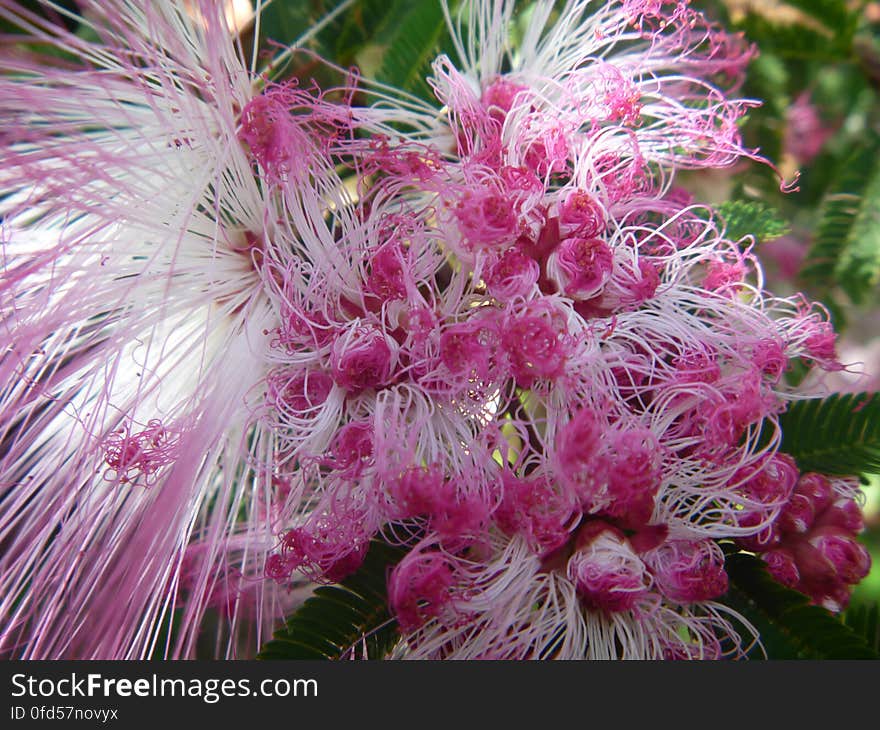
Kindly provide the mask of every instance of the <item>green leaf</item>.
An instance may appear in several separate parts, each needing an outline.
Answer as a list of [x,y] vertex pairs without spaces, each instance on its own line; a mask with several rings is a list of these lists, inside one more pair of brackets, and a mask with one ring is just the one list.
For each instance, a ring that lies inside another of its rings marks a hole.
[[863,145],[849,156],[843,165],[841,173],[822,202],[817,233],[800,274],[804,279],[828,287],[837,281],[855,303],[861,302],[865,295],[880,279],[880,165],[876,155],[880,144]]
[[794,457],[801,471],[815,471],[827,474],[850,475],[865,473],[880,473],[880,393],[838,394],[822,399],[811,399],[794,402],[780,418],[783,436],[780,450]]
[[835,268],[835,279],[855,304],[861,304],[868,294],[873,291],[880,280],[880,164],[875,164],[873,171],[863,191],[861,200],[848,237],[848,245],[844,248]]
[[880,602],[871,604],[864,604],[850,607],[844,615],[844,622],[858,634],[864,638],[869,646],[876,652],[880,653]]
[[273,41],[284,46],[294,43],[305,34],[315,23],[332,10],[333,4],[320,0],[302,0],[298,2],[286,2],[282,0],[263,1],[260,10],[260,32],[264,39]]
[[781,216],[778,210],[759,201],[747,200],[733,200],[722,203],[716,211],[724,223],[727,238],[733,241],[737,241],[748,235],[754,236],[756,242],[760,243],[783,235],[790,230],[789,224]]
[[391,85],[416,94],[426,99],[432,99],[433,95],[425,80],[429,70],[429,66],[441,44],[446,26],[441,4],[435,0],[417,0],[403,4],[387,34],[378,40],[387,47],[377,75],[379,79]]
[[848,25],[841,29],[836,28],[818,29],[802,23],[786,23],[768,19],[765,15],[753,12],[749,12],[738,26],[750,40],[758,44],[762,51],[772,52],[785,59],[825,61],[844,61],[850,59],[852,52],[852,34]]
[[779,583],[770,576],[763,561],[752,555],[740,552],[728,555],[725,566],[730,580],[730,590],[724,602],[743,615],[759,632],[768,659],[876,659],[880,657],[859,634],[825,609],[809,604],[809,598]]
[[834,32],[837,36],[852,37],[858,22],[858,13],[850,11],[845,0],[786,0],[787,4],[797,8],[821,23],[828,29]]
[[383,658],[397,641],[397,626],[387,607],[386,571],[403,557],[402,549],[373,541],[361,568],[338,585],[318,588],[299,608],[260,650],[258,659],[340,659],[354,651],[358,656],[363,649],[369,658]]
[[354,59],[357,54],[353,49],[359,50],[370,44],[380,44],[389,33],[391,28],[395,27],[401,13],[409,3],[408,0],[359,0],[347,15],[344,23],[335,40],[335,58]]
[[[791,74],[784,61],[776,54],[762,49],[761,53],[750,62],[746,75],[744,92],[747,97],[761,99],[763,105],[751,110],[748,115],[749,121],[743,132],[750,137],[748,145],[757,147],[764,156],[770,159],[780,159],[782,152],[782,126],[779,120],[784,119],[791,102],[788,88]],[[749,171],[753,174],[765,179],[773,192],[778,191],[778,182],[772,170],[768,167],[761,166]]]
[[[373,36],[376,26],[389,10],[389,4],[376,0],[355,0],[347,4],[344,0],[264,0],[260,20],[260,48],[271,48],[273,44],[287,47],[297,44],[299,48],[306,49],[342,67],[347,67],[353,63],[358,52]],[[311,57],[306,65],[307,72],[316,73],[315,62]],[[272,68],[274,77],[283,67],[273,62],[266,68]]]

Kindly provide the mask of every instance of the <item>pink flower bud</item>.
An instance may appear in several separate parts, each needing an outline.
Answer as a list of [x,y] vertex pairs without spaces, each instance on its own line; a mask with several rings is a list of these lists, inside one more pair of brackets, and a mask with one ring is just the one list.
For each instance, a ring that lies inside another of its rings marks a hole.
[[842,497],[838,499],[817,516],[815,523],[816,528],[835,527],[852,534],[859,534],[864,528],[864,519],[859,505],[851,498]]
[[592,239],[602,234],[605,229],[604,211],[590,194],[582,190],[576,190],[568,194],[559,208],[559,218],[560,232],[564,235]]
[[341,475],[347,478],[358,478],[367,465],[372,461],[373,453],[373,436],[372,425],[368,422],[350,422],[339,429],[334,437],[329,450],[329,457],[323,460],[323,464],[339,471]]
[[379,388],[390,383],[396,359],[397,344],[393,340],[371,325],[360,325],[351,327],[336,337],[331,354],[331,364],[333,376],[336,383],[353,394],[357,394],[368,388]]
[[495,80],[484,89],[481,100],[491,117],[502,124],[516,100],[518,94],[527,91],[528,87],[516,84],[502,77]]
[[438,617],[448,621],[454,619],[455,610],[452,605],[455,593],[456,573],[453,560],[444,553],[426,550],[414,549],[406,555],[392,571],[388,580],[388,592],[389,604],[403,631],[414,631],[431,619]]
[[538,281],[540,270],[537,262],[525,254],[518,248],[511,248],[504,252],[495,263],[491,265],[485,276],[485,280],[489,290],[493,296],[502,300],[506,300],[519,296],[526,295]]
[[586,608],[610,613],[634,609],[639,602],[650,594],[651,578],[644,563],[632,550],[628,544],[616,531],[604,530],[592,538],[587,544],[581,545],[568,561],[567,574],[574,584]]
[[760,557],[767,563],[767,569],[771,576],[782,584],[792,588],[796,588],[800,581],[800,574],[794,557],[791,552],[783,548],[768,551]]
[[614,261],[613,252],[600,238],[567,238],[562,241],[547,261],[547,273],[567,296],[579,299],[589,299],[600,293],[611,275]]
[[388,301],[407,298],[406,273],[403,252],[400,246],[395,243],[387,243],[376,250],[370,260],[370,269],[367,281],[367,289],[384,301]]
[[836,575],[845,583],[854,584],[865,578],[870,570],[871,558],[866,548],[857,541],[855,537],[835,528],[819,528],[810,535],[808,539],[810,545],[814,547],[830,565]]
[[555,463],[558,476],[564,483],[571,485],[582,498],[592,493],[595,487],[604,482],[606,462],[602,457],[602,452],[605,447],[605,433],[608,425],[593,409],[585,408],[576,413],[559,433],[556,440]]
[[784,533],[806,533],[813,523],[815,516],[813,505],[810,499],[806,495],[795,492],[780,514],[778,520],[779,529]]
[[533,306],[507,318],[503,330],[503,343],[512,374],[520,387],[530,387],[536,378],[556,379],[564,373],[567,357],[567,330],[565,321],[559,312],[550,307]]
[[822,512],[831,504],[833,492],[830,481],[823,475],[815,473],[806,473],[801,476],[795,488],[795,492],[805,496],[811,501],[814,514],[818,515]]
[[724,555],[717,543],[710,540],[689,541],[685,540],[671,540],[645,555],[644,559],[650,567],[660,591],[671,600],[680,603],[686,603],[712,600],[726,593],[728,586],[728,577],[724,570]]
[[317,370],[306,370],[287,368],[277,368],[269,373],[266,382],[268,402],[279,412],[299,415],[308,414],[321,407],[328,397],[333,386],[333,380],[327,373]]

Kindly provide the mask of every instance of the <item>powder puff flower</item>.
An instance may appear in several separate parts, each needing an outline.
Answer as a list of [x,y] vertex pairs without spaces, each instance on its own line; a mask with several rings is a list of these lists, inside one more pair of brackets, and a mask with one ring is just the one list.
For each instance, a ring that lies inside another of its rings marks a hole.
[[[47,43],[77,61],[49,62],[9,45],[3,54],[3,168],[0,172],[3,355],[0,359],[0,532],[4,546],[0,560],[0,652],[25,658],[190,656],[206,609],[214,608],[227,619],[216,638],[218,654],[235,655],[240,639],[257,645],[291,603],[273,584],[247,577],[261,571],[275,540],[266,493],[273,488],[265,433],[253,414],[262,407],[262,386],[289,411],[303,412],[326,398],[334,382],[322,373],[280,376],[267,356],[280,298],[276,260],[308,245],[286,225],[288,206],[272,192],[281,177],[325,179],[333,164],[319,150],[326,135],[313,127],[322,102],[306,92],[257,95],[252,75],[217,3],[162,3],[91,2],[84,17],[101,42],[87,42],[22,6],[3,2],[0,14],[23,29],[35,43]],[[285,122],[283,143],[271,138],[268,120],[299,103],[314,113],[311,118]]]
[[[438,244],[451,261],[423,271],[419,286],[402,287],[418,277],[400,254],[382,308],[348,307],[348,315],[387,333],[398,343],[396,374],[347,395],[336,433],[357,421],[373,444],[355,479],[338,469],[312,469],[303,492],[308,508],[291,516],[294,534],[320,535],[331,523],[338,562],[299,553],[271,575],[282,583],[303,571],[331,579],[373,535],[402,546],[407,553],[388,578],[389,602],[403,635],[392,655],[403,658],[712,658],[743,655],[749,643],[734,627],[749,624],[722,603],[728,585],[719,540],[750,542],[777,526],[800,475],[779,449],[778,415],[796,395],[780,378],[793,359],[837,368],[832,336],[821,310],[798,298],[777,300],[765,291],[755,257],[721,235],[710,211],[691,204],[672,185],[676,169],[724,166],[755,153],[742,147],[735,122],[750,103],[730,99],[717,84],[734,86],[751,51],[708,24],[686,3],[570,3],[551,21],[552,3],[537,3],[526,36],[514,50],[506,45],[514,3],[476,0],[464,5],[460,29],[450,17],[461,68],[444,55],[435,62],[431,82],[442,108],[435,117],[381,89],[374,107],[352,109],[353,116],[380,141],[365,149],[380,216],[394,199],[396,216],[420,221],[419,235],[402,246],[409,260],[428,260]],[[820,534],[798,553],[815,574],[845,565],[839,596],[865,569],[849,528],[845,536]],[[411,134],[384,125],[391,119],[411,125]]]
[[[216,652],[235,656],[241,638],[259,642],[304,582],[336,583],[358,569],[373,538],[399,545],[406,554],[388,575],[388,602],[401,633],[391,656],[402,658],[715,658],[745,654],[749,624],[723,604],[727,583],[720,540],[762,553],[775,576],[839,607],[866,569],[849,481],[818,483],[779,452],[778,415],[797,394],[780,376],[793,361],[839,368],[825,312],[800,298],[778,299],[766,292],[753,254],[722,236],[711,210],[693,204],[673,186],[676,169],[727,166],[745,155],[736,122],[749,103],[728,97],[751,51],[710,24],[686,2],[606,2],[537,3],[522,43],[509,47],[513,1],[472,0],[463,4],[464,23],[450,19],[459,66],[443,55],[433,65],[434,108],[367,81],[357,85],[372,104],[358,107],[351,87],[332,97],[284,83],[257,85],[209,2],[201,6],[204,28],[167,1],[143,12],[115,2],[94,22],[109,44],[92,46],[19,10],[21,24],[88,59],[89,69],[42,71],[26,60],[8,62],[3,94],[20,110],[3,145],[4,324],[14,345],[4,355],[2,485],[7,491],[2,533],[12,546],[2,560],[4,650],[22,656],[144,656],[153,652],[166,625],[175,624],[160,652],[190,657],[209,606],[224,615]],[[358,198],[343,193],[346,174]]]

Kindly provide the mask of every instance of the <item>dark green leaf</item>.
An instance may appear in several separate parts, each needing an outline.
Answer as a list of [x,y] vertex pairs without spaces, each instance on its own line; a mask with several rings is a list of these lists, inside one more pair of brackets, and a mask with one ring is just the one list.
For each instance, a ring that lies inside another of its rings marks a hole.
[[302,0],[298,2],[285,2],[281,0],[275,0],[261,5],[260,24],[260,33],[264,40],[270,40],[283,46],[289,45],[295,42],[300,38],[321,18],[332,10],[333,3],[322,0]]
[[855,632],[864,638],[869,646],[876,652],[880,653],[880,603],[866,604],[849,607],[844,616],[844,621]]
[[409,0],[359,0],[348,14],[335,41],[336,58],[352,59],[358,54],[354,52],[369,44],[383,44],[396,25],[402,12],[411,4]]
[[794,457],[801,471],[815,471],[828,474],[851,475],[863,473],[880,473],[880,394],[855,394],[833,395],[824,399],[812,399],[794,402],[780,418],[783,436],[781,450]]
[[373,541],[361,569],[338,585],[318,588],[313,593],[260,650],[259,659],[340,659],[355,651],[359,656],[363,648],[369,658],[382,658],[397,641],[397,627],[387,607],[386,578],[387,570],[402,558],[403,550]]
[[[357,0],[344,7],[344,0],[275,0],[263,6],[260,21],[261,48],[286,47],[295,44],[300,48],[314,52],[342,67],[346,67],[354,63],[357,53],[372,37],[379,22],[384,18],[390,7],[389,3],[376,0]],[[305,67],[307,72],[316,73],[314,58],[309,57]],[[277,72],[286,66],[274,67],[273,76],[278,76]]]
[[725,602],[740,613],[759,631],[763,647],[769,659],[876,659],[880,657],[861,636],[825,609],[810,604],[806,596],[780,584],[769,575],[762,560],[748,553],[737,553],[727,556],[726,567],[731,586]]
[[850,58],[852,51],[852,34],[848,25],[842,29],[823,27],[819,29],[807,24],[777,22],[760,13],[749,12],[739,26],[750,40],[758,44],[762,50],[772,51],[783,58],[791,59],[825,61],[844,61]]
[[819,22],[837,35],[850,34],[854,31],[858,20],[858,13],[850,11],[845,0],[786,0],[787,4],[796,7]]
[[849,245],[845,247],[835,269],[836,280],[855,304],[859,304],[863,302],[867,294],[874,290],[880,279],[880,165],[876,165],[863,191],[860,204],[850,232]]
[[446,27],[441,4],[435,0],[418,0],[405,3],[386,36],[380,40],[386,48],[383,60],[377,75],[379,79],[391,85],[419,95],[427,99],[432,98],[432,93],[425,80],[431,62],[436,55]]

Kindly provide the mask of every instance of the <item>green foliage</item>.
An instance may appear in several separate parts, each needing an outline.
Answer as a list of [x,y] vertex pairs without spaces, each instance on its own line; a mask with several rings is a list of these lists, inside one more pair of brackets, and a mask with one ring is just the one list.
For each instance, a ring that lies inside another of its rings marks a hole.
[[841,173],[823,200],[817,232],[801,274],[807,280],[826,285],[837,281],[855,303],[860,304],[880,279],[880,164],[877,159],[877,145],[870,145],[858,149],[845,161]]
[[780,215],[778,210],[759,201],[747,200],[731,200],[720,205],[717,211],[724,224],[727,238],[733,241],[739,240],[745,236],[752,235],[757,243],[773,239],[783,235],[789,231],[790,226]]
[[269,2],[263,0],[260,9],[259,23],[261,36],[283,46],[287,46],[294,43],[305,35],[314,24],[332,10],[335,4],[324,0],[303,0],[299,2],[286,2],[282,0],[273,0]]
[[786,0],[788,5],[798,8],[806,14],[823,24],[826,28],[834,30],[838,35],[848,34],[851,38],[857,23],[858,15],[849,8],[846,0]]
[[865,639],[869,647],[876,653],[880,653],[880,602],[868,605],[853,606],[847,610],[844,616],[845,623],[856,633]]
[[358,54],[388,18],[396,4],[377,0],[355,0],[346,5],[345,0],[273,0],[263,5],[260,22],[260,47],[265,49],[273,44],[283,47],[299,44],[301,48],[312,51],[342,67],[347,67],[355,63]]
[[874,289],[880,280],[880,165],[876,163],[865,188],[848,239],[848,243],[843,250],[837,263],[835,273],[838,282],[855,304],[861,304]]
[[353,56],[352,49],[361,49],[375,40],[377,36],[387,32],[387,28],[395,22],[395,16],[399,13],[402,0],[359,0],[346,15],[335,41],[335,51],[334,58],[345,58],[349,55]]
[[[747,70],[744,88],[745,96],[762,100],[762,105],[750,111],[744,133],[748,145],[759,148],[762,155],[783,167],[788,178],[796,165],[802,174],[798,183],[800,190],[796,195],[780,195],[778,180],[769,167],[758,166],[737,175],[740,181],[760,193],[768,204],[775,205],[796,229],[815,230],[813,212],[841,161],[864,136],[865,113],[873,107],[875,93],[864,72],[859,69],[859,43],[865,37],[861,10],[842,0],[790,0],[766,5],[753,2],[748,13],[733,18],[735,25],[759,51]],[[785,136],[788,130],[788,117],[792,104],[802,97],[816,102],[823,128],[837,128],[837,133],[826,141],[819,156],[808,161],[786,157]]]
[[852,40],[850,36],[829,34],[805,25],[797,24],[786,24],[772,21],[761,15],[749,13],[741,26],[749,39],[758,42],[759,47],[771,50],[782,58],[803,60],[834,61],[846,60],[850,57]]
[[[49,18],[60,20],[68,30],[76,30],[79,24],[76,19],[79,10],[75,0],[57,0],[57,10],[46,7],[37,0],[19,0],[19,4],[24,11],[44,19]],[[27,33],[18,24],[4,17],[0,17],[0,34],[20,34]]]
[[[269,41],[284,47],[295,45],[331,60],[340,67],[358,66],[364,74],[427,99],[433,99],[433,93],[425,80],[430,71],[430,64],[442,46],[446,48],[449,34],[439,0],[355,0],[347,4],[342,0],[305,0],[301,2],[274,0],[263,7],[260,25],[261,47],[270,46]],[[302,69],[290,68],[276,62],[272,65],[274,77],[284,73],[303,74]],[[308,57],[306,73],[321,75],[312,58]]]
[[[776,55],[763,52],[750,63],[746,79],[746,94],[751,97],[763,100],[761,106],[749,112],[749,119],[744,131],[751,137],[750,144],[759,148],[762,155],[772,160],[779,160],[782,152],[782,137],[779,120],[784,118],[791,103],[788,87],[791,76],[788,66]],[[769,193],[774,196],[778,185],[771,170],[756,166],[750,173],[766,180]]]
[[383,658],[397,641],[397,626],[387,609],[386,571],[402,558],[403,550],[375,541],[371,544],[363,565],[357,572],[337,585],[318,588],[313,593],[260,650],[257,658],[282,660],[305,659],[322,660],[344,658],[352,652],[359,657],[364,650],[369,658]]
[[[863,637],[825,609],[809,604],[809,598],[779,583],[770,576],[763,561],[756,557],[745,553],[727,555],[726,568],[731,586],[724,602],[739,612],[759,631],[763,648],[768,659],[876,659],[880,658]],[[761,658],[759,650],[750,652],[750,658]]]
[[770,12],[749,11],[740,25],[749,39],[757,43],[762,52],[772,52],[782,58],[803,60],[836,61],[848,60],[852,56],[854,36],[858,25],[858,13],[850,11],[842,0],[788,0],[787,5],[801,11],[801,17],[786,15]]
[[857,394],[833,395],[824,399],[813,399],[794,402],[780,418],[783,435],[781,450],[794,457],[801,471],[815,471],[828,474],[849,475],[880,472],[880,393],[870,394]]
[[441,5],[435,0],[415,0],[410,2],[399,3],[399,11],[393,15],[393,23],[385,34],[377,39],[385,48],[384,57],[377,75],[380,80],[429,100],[433,95],[425,79],[429,72],[429,65],[436,55],[442,41],[446,25]]

